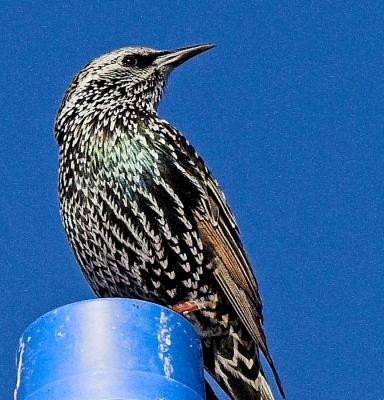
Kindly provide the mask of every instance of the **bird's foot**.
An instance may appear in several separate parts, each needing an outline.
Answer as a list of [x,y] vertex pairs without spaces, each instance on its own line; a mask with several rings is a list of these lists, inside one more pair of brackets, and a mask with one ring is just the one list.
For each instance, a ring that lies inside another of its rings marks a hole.
[[184,315],[198,310],[201,308],[197,302],[195,301],[186,301],[188,302],[179,303],[170,308],[174,311],[175,311],[180,314]]

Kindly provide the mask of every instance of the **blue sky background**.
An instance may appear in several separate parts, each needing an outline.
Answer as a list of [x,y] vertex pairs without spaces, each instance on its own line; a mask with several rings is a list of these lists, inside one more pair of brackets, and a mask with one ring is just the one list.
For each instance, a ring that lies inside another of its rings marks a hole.
[[215,42],[218,47],[189,62],[174,73],[160,108],[161,115],[183,131],[204,158],[221,184],[237,217],[244,242],[257,273],[265,305],[265,326],[271,350],[283,380],[288,399],[349,400],[357,399],[376,400],[384,398],[383,281],[383,105],[384,6],[382,2],[290,1],[241,2],[189,1],[148,2],[142,1],[44,2],[2,1],[0,17],[1,55],[0,218],[1,234],[0,241],[0,399],[10,399],[15,380],[15,352],[19,335],[26,325],[42,314],[60,305],[93,297],[78,268],[69,248],[60,222],[57,200],[57,150],[52,131],[55,113],[65,89],[76,72],[91,59],[109,50],[130,45],[141,45],[166,49],[204,42]]

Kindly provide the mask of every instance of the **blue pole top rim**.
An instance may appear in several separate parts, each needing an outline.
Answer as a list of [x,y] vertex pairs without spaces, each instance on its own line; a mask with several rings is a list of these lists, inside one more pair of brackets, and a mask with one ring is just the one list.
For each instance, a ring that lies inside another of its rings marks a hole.
[[88,299],[74,302],[63,305],[46,312],[25,327],[20,336],[22,337],[30,330],[36,325],[49,316],[54,315],[76,305],[80,305],[79,306],[90,303],[113,302],[128,302],[133,304],[137,303],[152,307],[166,312],[172,314],[173,317],[180,320],[181,323],[189,322],[186,326],[190,326],[192,332],[198,337],[198,333],[194,327],[187,319],[175,311],[169,308],[150,301],[135,299],[131,298],[113,297],[105,297],[101,298]]
[[[168,308],[152,302],[126,298],[101,298],[84,300],[59,307],[43,315],[27,326],[21,336],[18,352],[18,378],[15,392],[18,400],[36,400],[52,398],[60,398],[64,400],[73,400],[79,398],[92,398],[96,400],[124,398],[132,398],[132,393],[139,399],[155,398],[160,394],[176,399],[204,400],[204,379],[201,341],[195,329],[188,319]],[[147,379],[146,386],[142,385],[142,379]]]

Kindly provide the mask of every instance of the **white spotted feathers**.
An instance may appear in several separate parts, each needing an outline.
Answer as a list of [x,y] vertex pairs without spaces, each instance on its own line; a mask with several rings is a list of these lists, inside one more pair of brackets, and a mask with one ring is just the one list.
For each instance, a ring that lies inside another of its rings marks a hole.
[[125,48],[108,53],[91,62],[80,71],[68,88],[57,115],[55,133],[60,152],[59,191],[61,215],[67,236],[85,277],[98,296],[130,297],[148,300],[170,307],[189,302],[197,303],[198,309],[185,315],[193,323],[203,340],[205,365],[232,399],[251,399],[272,400],[273,396],[265,379],[260,365],[259,350],[263,353],[271,366],[282,394],[282,388],[267,347],[262,325],[262,306],[255,277],[241,243],[234,218],[216,181],[194,149],[179,131],[157,115],[156,109],[171,71],[186,60],[212,47],[212,45],[200,45],[171,51],[161,51],[144,48]]

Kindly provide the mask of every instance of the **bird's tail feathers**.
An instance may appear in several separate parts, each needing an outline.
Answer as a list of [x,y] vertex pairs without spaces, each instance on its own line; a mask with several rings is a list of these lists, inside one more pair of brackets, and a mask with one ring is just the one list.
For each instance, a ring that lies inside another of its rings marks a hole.
[[228,336],[212,338],[212,342],[210,347],[206,349],[205,357],[213,355],[214,359],[212,374],[226,393],[229,395],[232,400],[275,400],[260,365],[258,350],[255,344],[246,331],[240,327],[231,327]]

